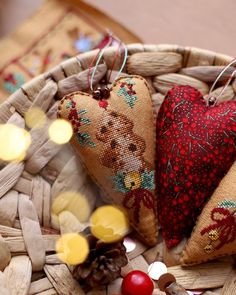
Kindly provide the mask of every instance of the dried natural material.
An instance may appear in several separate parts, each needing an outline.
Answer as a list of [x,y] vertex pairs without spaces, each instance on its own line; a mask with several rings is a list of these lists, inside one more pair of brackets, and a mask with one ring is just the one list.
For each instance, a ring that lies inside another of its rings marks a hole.
[[166,74],[158,76],[157,75],[154,79],[153,84],[157,91],[161,92],[160,93],[165,95],[169,89],[170,90],[173,86],[178,85],[188,85],[196,88],[202,92],[202,94],[206,94],[209,92],[209,88],[207,84],[195,78],[175,73],[169,73],[171,74]]
[[177,266],[169,267],[168,271],[176,277],[176,281],[180,284],[187,289],[200,289],[204,288],[207,289],[221,287],[225,284],[232,270],[232,264],[228,262],[216,262],[214,263],[208,263],[190,267],[186,268],[182,268],[181,266]]
[[94,288],[103,285],[108,284],[113,281],[120,276],[121,272],[121,268],[127,264],[127,259],[125,253],[126,252],[122,242],[118,242],[110,244],[107,244],[97,239],[93,236],[90,233],[87,237],[90,247],[90,253],[88,257],[84,263],[76,266],[73,272],[73,277],[85,288]]
[[[186,76],[190,76],[194,78],[199,79],[202,81],[207,82],[213,82],[215,81],[217,77],[225,67],[223,66],[197,66],[193,67],[182,68],[179,73],[186,75]],[[236,69],[233,67],[229,67],[222,75],[219,81],[223,83],[224,82],[226,81],[233,72]]]
[[[83,229],[83,225],[72,221],[73,217],[67,212],[59,216],[51,216],[51,204],[60,192],[70,190],[83,191],[88,196],[91,212],[94,208],[95,203],[102,204],[99,198],[100,193],[88,177],[80,162],[69,144],[58,146],[49,140],[47,130],[51,121],[55,119],[60,98],[65,94],[78,90],[84,91],[88,86],[88,67],[97,51],[93,51],[68,60],[28,83],[9,97],[0,107],[0,124],[10,122],[21,126],[25,126],[24,115],[32,106],[40,106],[45,112],[48,118],[45,126],[39,129],[35,128],[29,130],[32,142],[23,163],[7,163],[0,160],[0,233],[4,240],[4,251],[0,250],[0,260],[5,260],[0,273],[0,294],[9,295],[39,294],[44,295],[68,294],[79,295],[84,293],[79,283],[72,276],[72,269],[61,262],[55,253],[55,244],[61,233],[72,231],[79,231]],[[155,112],[157,112],[164,98],[165,92],[175,84],[186,84],[194,86],[207,95],[212,83],[222,67],[232,60],[232,57],[201,49],[171,45],[155,45],[129,44],[128,49],[129,57],[127,66],[123,71],[122,75],[127,77],[127,70],[135,74],[144,74],[151,89]],[[168,268],[176,277],[178,282],[188,288],[204,288],[205,294],[224,295],[233,294],[235,287],[235,275],[232,271],[233,260],[226,262],[219,262],[183,268],[178,265]],[[148,265],[156,260],[164,260],[168,265],[175,264],[179,252],[168,252],[160,239],[158,244],[150,249],[136,241],[136,247],[128,253],[128,264],[121,271],[121,277],[125,275],[134,268],[147,271]],[[104,62],[99,65],[94,81],[94,88],[103,76],[109,77],[114,58],[115,49],[109,49],[104,56]],[[113,293],[119,294],[120,277],[108,286],[95,288],[86,294],[91,295],[107,295]],[[236,91],[236,81],[234,80],[224,93],[221,100],[235,99]],[[124,56],[119,55],[109,82],[113,82]],[[224,79],[235,69],[231,67],[224,75],[214,93],[219,93]],[[36,254],[33,241],[39,245],[45,245]],[[156,286],[153,294],[163,295]],[[37,269],[44,267],[44,271],[34,272],[32,268]]]
[[5,241],[1,236],[0,234],[0,270],[2,270],[7,266],[11,259],[11,254],[9,249]]
[[178,71],[181,67],[182,60],[182,56],[179,54],[175,53],[159,52],[154,52],[148,53],[142,52],[144,53],[138,53],[134,54],[128,59],[127,68],[127,72],[131,74],[137,74],[145,77],[148,76],[154,76]]

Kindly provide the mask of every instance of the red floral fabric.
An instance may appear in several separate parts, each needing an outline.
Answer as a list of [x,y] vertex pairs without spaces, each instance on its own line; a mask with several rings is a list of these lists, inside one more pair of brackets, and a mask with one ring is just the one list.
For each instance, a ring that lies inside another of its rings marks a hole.
[[188,86],[177,86],[169,91],[163,103],[157,118],[157,181],[158,203],[158,214],[160,223],[162,227],[163,235],[167,245],[170,248],[177,245],[184,237],[189,235],[195,223],[197,217],[201,211],[206,201],[211,195],[224,175],[226,174],[232,164],[236,159],[236,101],[226,102],[213,107],[207,106],[200,92],[195,88]]

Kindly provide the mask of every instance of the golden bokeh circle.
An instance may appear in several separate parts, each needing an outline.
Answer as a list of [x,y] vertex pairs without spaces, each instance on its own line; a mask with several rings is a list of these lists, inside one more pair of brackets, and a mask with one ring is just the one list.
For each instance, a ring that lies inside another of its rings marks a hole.
[[109,205],[105,205],[96,209],[93,213],[90,220],[91,224],[91,231],[94,236],[98,239],[102,240],[104,242],[108,243],[112,243],[121,240],[129,231],[129,224],[125,213],[119,207]]
[[86,197],[82,194],[78,192],[72,191],[66,191],[61,193],[57,196],[53,202],[52,207],[52,213],[56,215],[58,215],[62,212],[64,211],[68,211],[72,213],[80,222],[85,222],[88,220],[91,213],[91,207]]
[[86,259],[89,254],[89,246],[88,242],[86,238],[80,234],[74,233],[68,233],[63,235],[62,235],[60,239],[57,241],[56,246],[56,251],[59,259],[65,263],[69,264],[70,265],[77,265],[83,263]]
[[70,141],[71,138],[73,133],[73,129],[72,128],[71,123],[63,119],[55,119],[57,120],[53,121],[49,127],[48,131],[50,139],[54,142],[58,144],[64,144]]
[[17,126],[13,124],[7,123],[8,124],[4,124],[0,125],[0,159],[6,161],[21,161],[25,158],[26,152],[29,147],[31,143],[31,137],[29,133],[24,129]]

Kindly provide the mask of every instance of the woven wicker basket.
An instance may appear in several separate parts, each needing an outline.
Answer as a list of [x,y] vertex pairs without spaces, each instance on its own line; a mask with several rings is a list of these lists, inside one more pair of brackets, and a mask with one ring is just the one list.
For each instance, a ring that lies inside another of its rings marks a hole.
[[[54,294],[69,295],[84,294],[78,283],[72,278],[71,268],[59,261],[55,253],[55,243],[63,230],[64,222],[55,223],[51,216],[51,203],[59,191],[74,190],[82,191],[88,194],[92,211],[98,194],[96,189],[88,177],[83,177],[85,173],[69,145],[58,145],[49,140],[47,130],[50,121],[56,118],[57,107],[60,99],[66,94],[78,90],[86,91],[88,68],[92,58],[96,55],[98,51],[92,51],[70,59],[28,83],[8,98],[0,107],[0,123],[11,122],[21,127],[25,126],[24,115],[28,109],[34,106],[39,106],[47,113],[48,123],[41,129],[30,129],[32,143],[28,151],[24,162],[6,164],[1,162],[0,179],[0,233],[2,237],[0,241],[0,265],[5,256],[9,256],[8,248],[11,254],[10,264],[0,272],[0,294],[4,295],[27,294],[50,295]],[[153,45],[131,44],[128,48],[129,55],[127,64],[124,72],[141,75],[146,78],[150,86],[156,111],[157,112],[166,92],[175,84],[191,85],[199,89],[204,94],[208,94],[210,86],[224,66],[233,59],[229,56],[195,48],[172,45]],[[149,249],[136,240],[136,249],[128,254],[129,263],[122,271],[122,277],[131,270],[137,268],[146,272],[148,264],[157,259],[164,260],[170,266],[169,271],[175,275],[179,283],[190,289],[213,289],[211,293],[203,294],[236,294],[235,272],[232,274],[233,258],[229,257],[219,261],[183,269],[177,264],[178,258],[182,245],[173,251],[167,251],[161,242],[155,247]],[[116,48],[108,48],[105,52],[103,60],[99,66],[94,79],[94,85],[108,72],[113,63]],[[109,285],[87,294],[120,294],[121,277]],[[221,99],[227,100],[235,98],[236,90],[236,84],[234,81],[227,89]],[[111,76],[111,81],[118,70],[123,57],[119,57]],[[163,294],[156,288],[153,294]],[[229,70],[224,74],[229,76]],[[214,91],[220,91],[221,87]]]

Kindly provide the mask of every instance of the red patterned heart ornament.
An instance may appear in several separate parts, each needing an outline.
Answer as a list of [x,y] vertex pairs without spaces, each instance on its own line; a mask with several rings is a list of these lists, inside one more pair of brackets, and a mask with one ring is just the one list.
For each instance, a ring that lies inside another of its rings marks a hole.
[[157,170],[158,213],[163,235],[168,248],[175,246],[186,236],[190,234],[197,217],[200,213],[205,203],[210,197],[222,178],[227,172],[236,159],[236,101],[225,102],[213,107],[207,106],[201,93],[195,88],[188,86],[176,86],[168,92],[157,118]]

